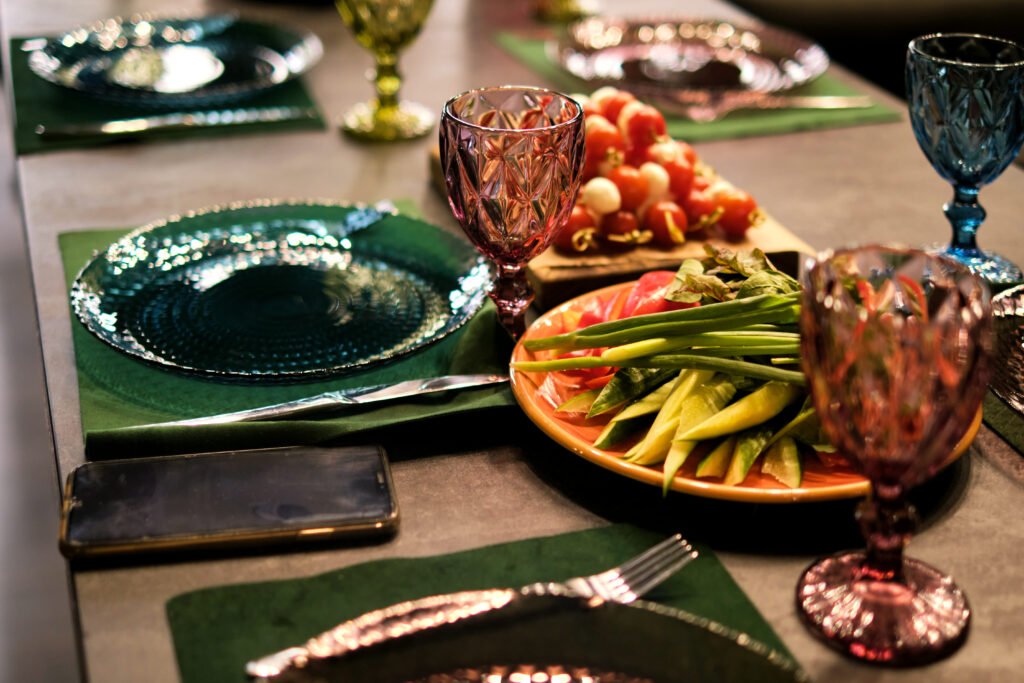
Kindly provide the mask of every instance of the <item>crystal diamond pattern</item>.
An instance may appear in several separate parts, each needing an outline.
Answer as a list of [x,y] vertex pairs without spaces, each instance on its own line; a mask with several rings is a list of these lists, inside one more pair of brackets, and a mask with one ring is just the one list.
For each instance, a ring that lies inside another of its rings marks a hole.
[[470,93],[454,100],[446,110],[441,124],[442,162],[453,211],[474,244],[501,267],[515,267],[540,253],[548,244],[556,228],[563,223],[572,207],[578,187],[583,151],[583,131],[579,121],[579,109],[571,100],[552,93],[511,88],[500,88]]
[[1024,140],[1024,55],[1014,46],[968,37],[934,37],[909,52],[906,67],[907,92],[913,130],[923,152],[942,177],[956,184],[977,187],[995,179],[1015,157]]

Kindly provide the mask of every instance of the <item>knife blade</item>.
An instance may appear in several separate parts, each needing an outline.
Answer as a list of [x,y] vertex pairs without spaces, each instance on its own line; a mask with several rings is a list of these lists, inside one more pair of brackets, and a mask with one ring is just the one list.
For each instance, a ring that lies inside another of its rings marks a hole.
[[326,392],[313,396],[291,401],[210,416],[136,426],[129,429],[143,429],[157,427],[203,426],[306,416],[329,410],[439,392],[490,385],[509,381],[508,375],[486,374],[468,374],[409,380],[400,382]]
[[42,138],[61,139],[95,136],[129,136],[150,131],[166,131],[304,120],[314,120],[319,116],[316,108],[284,107],[244,108],[209,111],[179,112],[93,123],[73,124],[41,124],[36,126],[35,133]]

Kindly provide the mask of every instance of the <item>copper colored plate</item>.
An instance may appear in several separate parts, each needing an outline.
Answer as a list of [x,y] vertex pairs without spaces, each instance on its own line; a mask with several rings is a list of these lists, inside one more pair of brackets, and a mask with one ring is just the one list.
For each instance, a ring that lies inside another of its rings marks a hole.
[[[512,390],[521,406],[531,420],[556,442],[593,463],[629,478],[660,487],[663,476],[661,468],[637,465],[622,460],[621,456],[632,442],[628,442],[618,450],[604,450],[593,447],[593,443],[605,425],[605,419],[585,420],[578,416],[567,416],[555,413],[555,406],[580,390],[568,384],[558,385],[544,373],[528,373],[511,369]],[[869,494],[869,482],[851,468],[843,466],[826,466],[813,456],[804,458],[804,473],[802,487],[790,489],[754,468],[739,486],[726,486],[716,479],[696,479],[694,472],[699,458],[690,458],[671,483],[672,490],[715,499],[760,503],[781,503],[823,501],[860,497]],[[622,289],[634,284],[626,283],[602,289],[571,300],[551,310],[534,322],[523,338],[544,337],[563,332],[563,312],[582,310],[594,297],[606,302]],[[953,462],[965,452],[976,435],[981,423],[981,409],[945,464]],[[520,340],[513,352],[512,361],[535,360],[535,354],[525,349]]]

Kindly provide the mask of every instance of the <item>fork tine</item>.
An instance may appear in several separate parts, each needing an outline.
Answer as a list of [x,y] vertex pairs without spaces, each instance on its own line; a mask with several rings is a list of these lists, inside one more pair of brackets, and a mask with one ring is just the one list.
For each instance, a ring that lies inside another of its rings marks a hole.
[[691,545],[678,534],[657,545],[619,567],[600,576],[612,598],[621,602],[631,602],[667,579],[697,556]]
[[620,565],[616,570],[621,574],[629,573],[646,564],[651,561],[656,561],[658,557],[667,552],[674,552],[674,550],[683,546],[689,546],[688,542],[684,540],[681,534],[677,533],[643,552]]
[[671,561],[667,561],[656,567],[651,567],[644,575],[628,581],[629,591],[635,599],[645,594],[669,578],[698,556],[696,551],[691,548],[682,554],[674,557]]

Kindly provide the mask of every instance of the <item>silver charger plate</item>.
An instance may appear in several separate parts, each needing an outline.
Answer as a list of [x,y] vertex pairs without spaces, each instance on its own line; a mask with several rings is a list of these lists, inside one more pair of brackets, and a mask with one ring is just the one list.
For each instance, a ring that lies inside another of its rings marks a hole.
[[685,94],[692,93],[691,102],[701,102],[710,93],[719,96],[738,93],[772,93],[786,90],[811,81],[825,72],[829,65],[828,55],[822,47],[803,37],[772,26],[713,19],[631,19],[597,16],[570,24],[562,36],[548,45],[549,53],[561,66],[574,75],[595,85],[611,85],[654,95],[673,91],[676,101],[686,101]]
[[21,46],[28,54],[28,66],[35,75],[60,87],[119,104],[159,108],[216,106],[248,98],[301,76],[317,63],[324,52],[319,38],[310,32],[245,20],[229,13],[202,17],[156,18],[145,15],[101,20],[52,38],[30,39]]
[[1024,285],[1019,285],[996,295],[993,299],[993,316],[995,332],[995,347],[992,377],[989,385],[993,392],[1020,414],[1024,416]]

